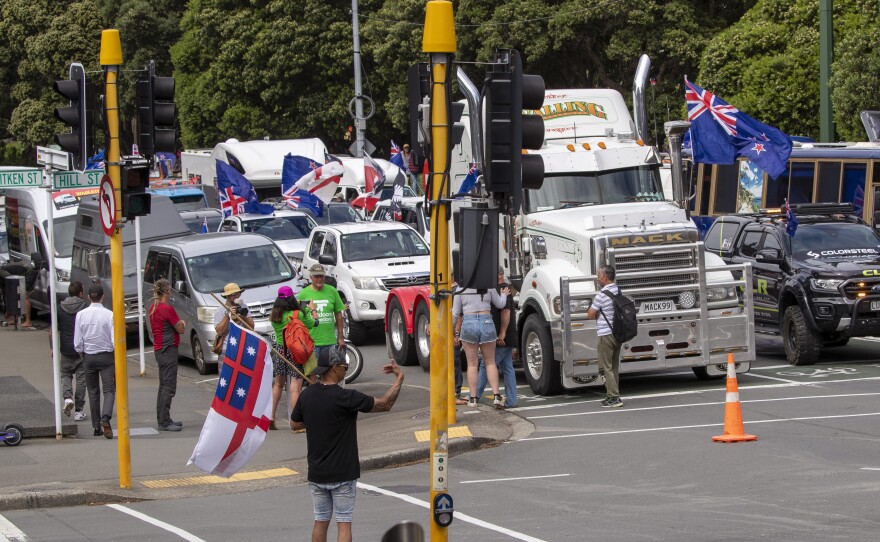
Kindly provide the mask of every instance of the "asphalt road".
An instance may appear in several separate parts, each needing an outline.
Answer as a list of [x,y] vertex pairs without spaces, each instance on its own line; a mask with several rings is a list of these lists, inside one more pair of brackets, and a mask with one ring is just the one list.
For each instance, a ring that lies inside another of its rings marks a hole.
[[[786,364],[777,339],[759,338],[759,357],[749,374],[738,377],[746,431],[758,435],[758,442],[729,444],[712,443],[711,436],[723,433],[725,381],[698,381],[688,370],[623,377],[621,386],[626,407],[612,411],[600,409],[601,387],[549,398],[533,397],[520,376],[520,407],[514,411],[532,424],[535,430],[500,446],[454,457],[450,461],[450,489],[456,512],[449,540],[708,540],[875,541],[880,528],[877,500],[880,495],[880,343],[875,340],[855,340],[848,346],[827,350],[819,365],[793,368]],[[311,503],[306,486],[292,486],[250,493],[123,505],[13,511],[0,515],[0,540],[213,540],[308,540],[312,520]],[[379,540],[386,529],[401,520],[415,520],[427,528],[429,469],[424,463],[368,473],[360,480],[354,529],[356,540]],[[363,348],[368,363],[358,383],[386,383],[379,369],[386,358],[384,344],[377,342]],[[406,367],[408,385],[427,385],[429,376],[416,367]],[[205,380],[191,365],[181,367],[181,374]]]

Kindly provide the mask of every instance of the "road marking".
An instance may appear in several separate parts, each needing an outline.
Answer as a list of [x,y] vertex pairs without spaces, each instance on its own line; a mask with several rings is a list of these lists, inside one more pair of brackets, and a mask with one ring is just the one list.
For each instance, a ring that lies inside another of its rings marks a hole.
[[218,484],[247,481],[266,479],[299,474],[298,472],[288,468],[273,469],[260,471],[241,472],[226,478],[211,475],[168,479],[140,481],[140,483],[146,487],[154,489],[160,488],[183,487],[199,485]]
[[880,468],[868,467],[864,467],[866,468],[861,468],[861,470],[878,471],[880,471]]
[[766,379],[779,381],[791,383],[795,382],[797,382],[792,380],[779,378],[766,375],[754,374],[750,374],[750,376]]
[[491,482],[512,481],[538,479],[560,477],[566,477],[571,475],[569,474],[554,474],[556,475],[551,475],[529,476],[525,477],[503,478],[493,479],[479,480],[461,481],[460,484],[483,483]]
[[[515,539],[522,540],[528,542],[544,542],[543,540],[506,528],[483,521],[458,511],[453,514],[455,518],[481,527],[507,535]],[[415,498],[409,495],[397,493],[375,486],[358,481],[357,486],[362,489],[375,492],[386,496],[393,497],[424,508],[431,509],[429,503]]]
[[[448,438],[455,438],[472,437],[473,435],[467,426],[454,426],[448,428]],[[431,431],[429,430],[414,431],[416,442],[429,442],[431,439]]]
[[207,542],[202,539],[184,530],[152,517],[122,505],[114,504],[109,504],[105,506],[129,515],[177,535],[181,538],[190,542]]
[[205,383],[209,382],[218,381],[219,380],[219,376],[217,377],[215,377],[198,381],[196,381],[197,385],[199,383]]
[[[796,382],[776,384],[750,385],[743,385],[739,386],[739,390],[759,390],[792,387],[810,386],[821,387],[820,384],[843,383],[847,383],[863,381],[873,381],[880,380],[880,377],[864,377],[862,378],[836,379],[819,381],[805,382]],[[629,396],[625,397],[627,401],[641,399],[667,397],[683,395],[688,395],[726,391],[726,387],[713,388],[696,390],[686,390],[671,392],[666,392]],[[517,412],[531,410],[566,407],[583,403],[598,402],[602,399],[588,399],[590,400],[572,401],[561,403],[546,404],[506,409],[511,412]]]
[[[713,423],[711,424],[702,424],[682,426],[675,426],[651,428],[611,431],[540,437],[532,437],[521,439],[514,442],[535,441],[568,438],[610,435],[661,431],[698,428],[723,426],[723,423]],[[745,422],[746,425],[753,424],[770,423],[794,421],[803,421],[872,416],[880,416],[880,412],[875,412],[871,413],[823,416],[786,418]]]
[[872,342],[880,342],[880,338],[872,337],[856,337],[852,339],[855,340],[860,340]]
[[0,515],[0,541],[5,542],[26,542],[28,539],[24,532],[22,531],[1,514]]
[[[675,405],[666,405],[650,407],[631,408],[616,410],[605,410],[560,414],[527,417],[530,420],[588,415],[617,414],[632,412],[658,410],[690,407],[724,405],[725,401],[718,402],[706,402]],[[880,395],[880,392],[865,392],[867,393],[823,395],[789,397],[760,399],[742,400],[741,403],[756,403],[784,401],[806,399],[837,398],[846,397],[873,396]]]
[[747,375],[756,370],[770,370],[782,368],[788,368],[793,367],[789,364],[782,364],[778,365],[766,366],[759,367],[751,366],[749,373],[744,373]]

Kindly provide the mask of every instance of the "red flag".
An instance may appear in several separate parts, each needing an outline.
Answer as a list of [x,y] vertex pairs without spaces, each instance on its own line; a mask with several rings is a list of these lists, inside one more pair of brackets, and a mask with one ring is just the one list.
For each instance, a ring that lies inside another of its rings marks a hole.
[[428,190],[428,180],[430,172],[429,163],[428,159],[426,156],[423,162],[423,188],[426,193]]

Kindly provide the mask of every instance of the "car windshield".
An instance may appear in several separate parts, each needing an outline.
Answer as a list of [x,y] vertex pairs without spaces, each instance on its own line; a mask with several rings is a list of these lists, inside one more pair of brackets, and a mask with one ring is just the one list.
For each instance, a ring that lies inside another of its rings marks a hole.
[[204,194],[193,194],[191,195],[172,195],[171,198],[178,212],[191,211],[208,207]]
[[652,165],[594,173],[586,173],[575,175],[548,175],[544,180],[542,187],[537,190],[524,190],[524,208],[526,213],[545,211],[588,205],[610,204],[637,201],[654,201],[663,199],[662,190],[658,166]]
[[402,257],[429,255],[429,250],[423,239],[414,231],[408,228],[383,231],[375,231],[347,234],[342,236],[342,257],[345,262]]
[[195,233],[204,233],[205,225],[205,220],[207,220],[207,232],[214,232],[218,231],[222,220],[222,215],[212,214],[210,216],[204,217],[196,215],[184,218],[183,219],[189,230]]
[[793,257],[800,260],[811,259],[836,260],[851,259],[877,259],[880,255],[880,237],[870,227],[861,224],[843,223],[828,223],[824,224],[801,224],[796,230],[794,236],[791,240]]
[[186,266],[195,289],[202,292],[221,292],[226,284],[234,282],[244,289],[273,284],[291,279],[295,275],[286,257],[273,244],[253,246],[186,258]]
[[[76,215],[73,215],[65,217],[59,218],[54,218],[53,241],[55,248],[55,257],[66,258],[70,258],[72,254],[73,241],[76,219]],[[44,228],[48,229],[48,222],[44,220]]]
[[275,240],[307,239],[314,226],[312,222],[309,218],[303,215],[297,215],[293,216],[267,216],[266,218],[254,219],[243,221],[241,225],[244,232],[260,234]]

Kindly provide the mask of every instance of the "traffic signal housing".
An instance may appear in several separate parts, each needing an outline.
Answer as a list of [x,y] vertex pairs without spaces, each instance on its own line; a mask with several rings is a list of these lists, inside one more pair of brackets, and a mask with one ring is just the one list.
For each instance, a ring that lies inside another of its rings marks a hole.
[[122,202],[121,213],[125,218],[130,220],[135,217],[148,215],[151,211],[151,194],[146,191],[149,186],[150,169],[148,160],[141,157],[122,157],[122,177],[121,188]]
[[150,61],[147,72],[138,78],[136,89],[136,96],[138,112],[138,146],[140,155],[153,156],[159,152],[175,152],[177,135],[176,128],[176,106],[174,102],[175,88],[175,78],[169,77],[155,76],[155,61]]
[[69,152],[73,158],[73,169],[81,171],[86,170],[87,150],[87,129],[88,125],[86,95],[87,80],[83,66],[78,63],[71,63],[69,71],[69,79],[56,81],[52,84],[54,90],[69,100],[69,106],[55,108],[55,117],[70,128],[70,132],[55,134],[55,140],[62,150]]
[[518,51],[510,49],[498,49],[493,67],[487,74],[484,84],[483,95],[484,123],[484,181],[489,192],[504,211],[518,213],[521,207],[522,189],[538,189],[543,185],[544,169],[543,159],[537,155],[522,154],[524,149],[540,150],[544,140],[544,125],[541,116],[533,114],[523,114],[523,110],[538,110],[543,106],[545,86],[542,76],[523,73],[522,62]]

